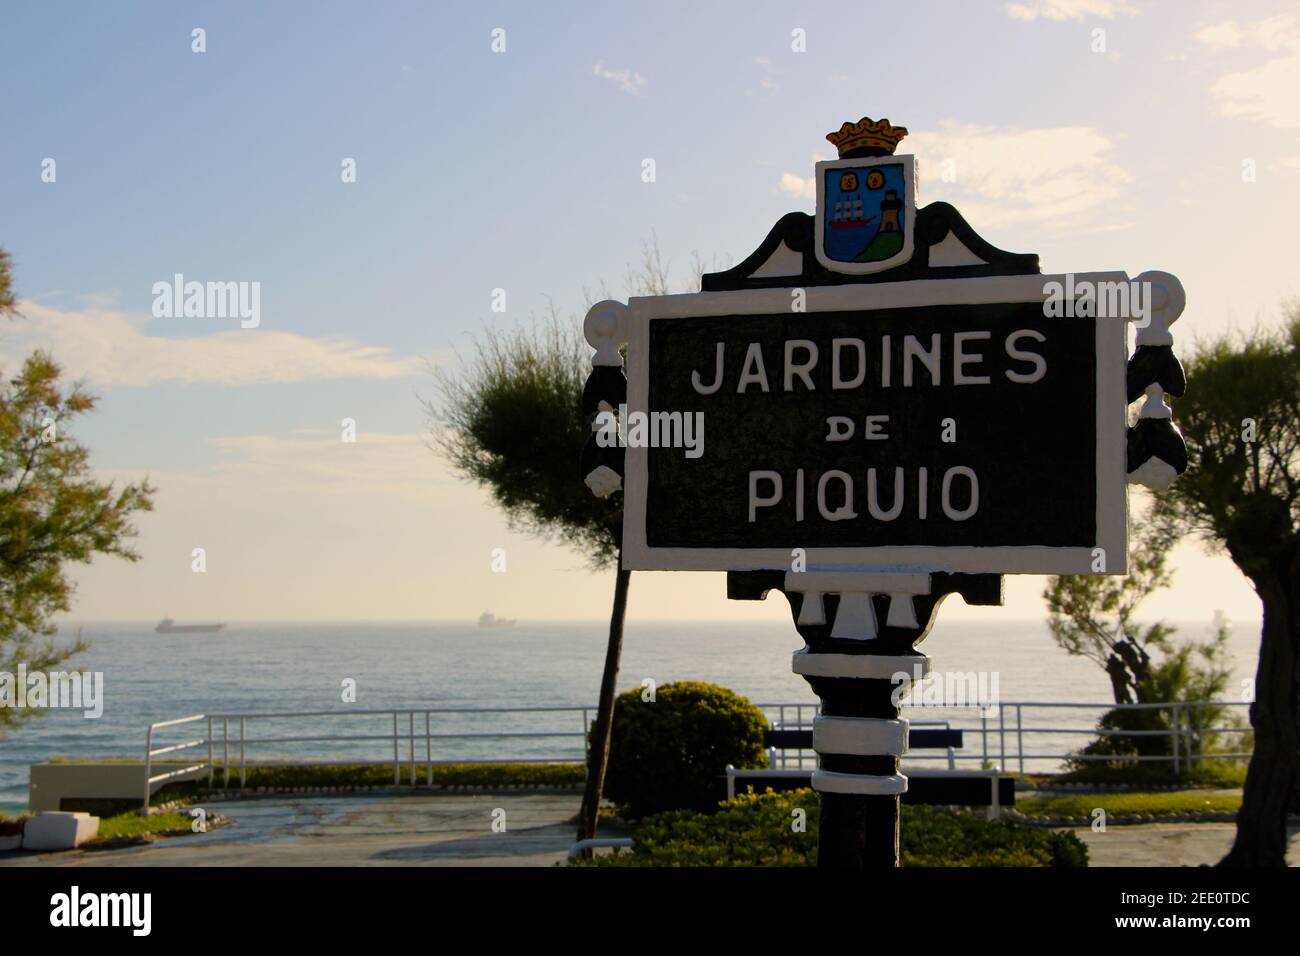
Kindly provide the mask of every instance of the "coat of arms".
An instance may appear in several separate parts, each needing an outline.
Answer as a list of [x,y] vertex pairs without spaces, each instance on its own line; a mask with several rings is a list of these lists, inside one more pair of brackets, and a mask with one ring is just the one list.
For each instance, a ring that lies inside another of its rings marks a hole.
[[816,256],[823,266],[839,273],[864,274],[878,272],[908,260],[912,255],[915,201],[913,156],[893,156],[897,143],[908,133],[905,128],[892,126],[886,118],[877,122],[865,117],[857,123],[847,123],[826,138],[838,147],[839,160],[817,163]]

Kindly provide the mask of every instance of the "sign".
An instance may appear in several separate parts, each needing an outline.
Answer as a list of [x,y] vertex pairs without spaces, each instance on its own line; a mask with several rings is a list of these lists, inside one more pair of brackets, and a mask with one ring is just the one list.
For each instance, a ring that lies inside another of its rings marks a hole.
[[[1053,277],[1030,276],[805,289],[806,312],[791,311],[792,289],[636,298],[629,301],[627,413],[645,412],[642,434],[626,433],[625,568],[732,570],[788,567],[795,549],[803,549],[809,567],[921,567],[952,571],[1068,573],[1094,570],[1102,548],[1107,571],[1125,570],[1125,329],[1123,320],[1083,316],[1049,318],[1045,304]],[[1073,277],[1075,282],[1127,281],[1122,273]]]
[[[930,632],[939,603],[954,592],[971,604],[1000,605],[1003,573],[1125,573],[1127,552],[1126,483],[1165,487],[1187,467],[1186,449],[1163,396],[1182,395],[1186,382],[1167,330],[1186,304],[1178,279],[1162,272],[1041,275],[1037,255],[1004,252],[986,241],[946,202],[916,208],[914,159],[893,154],[907,129],[865,117],[827,135],[840,157],[816,165],[816,212],[784,215],[757,249],[733,269],[702,276],[700,293],[599,302],[589,310],[583,332],[595,351],[581,406],[596,419],[581,459],[583,481],[599,497],[623,492],[622,567],[633,570],[727,570],[728,597],[751,601],[782,592],[805,645],[791,661],[823,702],[811,736],[819,763],[807,780],[821,797],[820,866],[898,866],[898,798],[909,788],[899,760],[907,748],[907,722],[899,717],[896,674],[925,674],[929,661],[914,648]],[[1135,353],[1128,355],[1128,322],[1137,326]],[[1146,396],[1130,427],[1127,409]]]
[[[1126,573],[1128,482],[1164,487],[1187,467],[1185,447],[1163,399],[1185,385],[1167,327],[1184,308],[1181,284],[1166,272],[1040,274],[1037,255],[1008,253],[988,243],[946,202],[917,208],[915,160],[894,150],[908,130],[865,117],[828,135],[840,158],[815,165],[817,211],[783,216],[757,250],[732,270],[702,276],[702,292],[599,303],[588,315],[585,334],[597,351],[583,406],[599,415],[582,464],[586,483],[597,495],[624,491],[623,566],[628,569],[886,571],[901,573]],[[1130,428],[1126,409],[1145,394],[1147,399]],[[1129,357],[1128,323],[1137,326],[1137,352]]]

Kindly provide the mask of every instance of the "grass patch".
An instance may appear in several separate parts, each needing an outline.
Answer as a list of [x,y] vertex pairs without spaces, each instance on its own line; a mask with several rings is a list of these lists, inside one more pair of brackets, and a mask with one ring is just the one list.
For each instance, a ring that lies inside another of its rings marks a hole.
[[192,832],[192,820],[186,813],[171,812],[146,816],[135,812],[129,812],[101,820],[95,842],[120,837],[138,836],[146,833],[161,834],[177,831]]
[[[817,861],[819,798],[813,790],[807,789],[782,793],[746,794],[724,803],[714,814],[686,810],[672,811],[648,817],[634,830],[632,851],[577,861],[576,865],[631,866],[815,866]],[[987,821],[980,815],[931,807],[903,805],[900,827],[901,864],[913,867],[1062,866],[1087,866],[1087,849],[1074,834],[1020,825],[1008,820]],[[795,831],[796,810],[804,811],[804,828]]]
[[1241,794],[1221,795],[1195,791],[1177,791],[1154,793],[1126,793],[1033,797],[1017,800],[1016,809],[1028,815],[1088,817],[1095,808],[1101,807],[1110,815],[1149,814],[1153,815],[1207,812],[1236,812],[1241,806]]

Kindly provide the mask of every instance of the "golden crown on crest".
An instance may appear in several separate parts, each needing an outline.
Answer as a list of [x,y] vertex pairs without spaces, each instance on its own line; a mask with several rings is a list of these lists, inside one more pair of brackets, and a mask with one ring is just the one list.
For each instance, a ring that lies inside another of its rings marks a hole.
[[908,130],[901,126],[893,126],[888,119],[873,120],[865,116],[855,123],[845,122],[839,130],[827,134],[826,139],[837,147],[839,155],[842,159],[857,150],[868,148],[884,150],[884,154],[893,154],[900,140],[908,134]]

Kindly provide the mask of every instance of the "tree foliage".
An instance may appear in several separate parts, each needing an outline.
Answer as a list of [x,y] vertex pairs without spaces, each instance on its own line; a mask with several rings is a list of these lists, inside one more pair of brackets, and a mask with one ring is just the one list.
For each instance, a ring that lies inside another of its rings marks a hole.
[[1262,602],[1263,622],[1254,698],[1249,713],[1256,740],[1246,778],[1236,840],[1225,864],[1284,865],[1287,810],[1300,806],[1300,777],[1296,776],[1300,741],[1300,305],[1291,305],[1282,326],[1243,337],[1222,337],[1199,346],[1188,363],[1188,393],[1175,403],[1175,417],[1188,445],[1191,468],[1159,501],[1159,517],[1225,550],[1254,587]]
[[[1228,630],[1223,625],[1209,642],[1175,642],[1176,629],[1162,621],[1147,624],[1137,620],[1138,608],[1147,597],[1173,583],[1167,558],[1181,531],[1168,521],[1156,520],[1149,510],[1136,512],[1130,522],[1128,575],[1075,575],[1050,577],[1044,596],[1049,612],[1049,628],[1056,643],[1072,655],[1087,657],[1108,673],[1116,705],[1216,700],[1224,693],[1230,673],[1226,665]],[[1172,752],[1173,713],[1167,709],[1115,709],[1103,714],[1098,723],[1099,737],[1079,752],[1086,757],[1170,756]],[[1215,747],[1218,742],[1202,731],[1229,718],[1223,706],[1185,708],[1179,725],[1198,751]],[[1071,760],[1071,774],[1081,778],[1134,769],[1130,761]],[[1143,778],[1172,777],[1172,763],[1136,769]]]
[[[487,327],[474,341],[472,354],[454,371],[436,369],[437,398],[424,404],[432,426],[434,444],[458,474],[490,492],[513,528],[554,540],[561,540],[585,555],[594,568],[612,567],[616,563],[621,535],[622,495],[599,499],[592,494],[579,475],[580,457],[593,423],[580,409],[582,392],[591,368],[591,353],[577,320],[561,318],[553,306],[546,318],[530,327],[502,331]],[[673,290],[672,263],[664,260],[656,236],[642,242],[639,262],[627,266],[624,281],[628,295],[652,296],[669,294]],[[697,291],[703,274],[720,263],[707,264],[698,252],[692,254],[687,291]],[[589,306],[612,295],[603,281],[593,291],[583,290]]]
[[489,491],[513,527],[548,538],[561,539],[586,556],[595,568],[613,565],[621,536],[622,496],[600,499],[593,496],[579,475],[580,456],[592,425],[580,409],[583,386],[590,368],[590,351],[577,328],[553,315],[533,328],[502,332],[487,328],[474,342],[474,354],[457,373],[435,372],[441,401],[426,403],[434,426],[434,442],[459,474]]
[[[591,433],[592,419],[581,410],[582,393],[591,368],[591,354],[577,322],[560,320],[552,306],[548,320],[532,329],[501,332],[490,328],[474,341],[474,355],[456,372],[436,371],[439,399],[425,403],[433,427],[434,443],[460,475],[489,491],[513,528],[546,538],[559,539],[584,554],[594,568],[618,566],[622,526],[622,495],[595,498],[580,475],[581,453]],[[597,711],[588,752],[588,777],[579,816],[578,839],[594,837],[611,736],[615,690],[631,571],[619,568],[616,573],[608,642]],[[656,240],[643,242],[639,266],[628,265],[626,281],[630,295],[664,295],[670,291],[670,265],[664,262]],[[588,303],[612,297],[602,281],[596,295],[586,292]],[[706,266],[698,253],[693,262],[696,288]]]
[[[1209,768],[1199,755],[1236,747],[1238,734],[1207,733],[1210,729],[1236,723],[1236,718],[1222,704],[1180,708],[1176,724],[1172,709],[1110,709],[1098,720],[1097,729],[1105,732],[1078,752],[1082,757],[1117,757],[1115,761],[1088,759],[1067,759],[1070,778],[1078,780],[1114,780],[1120,775],[1129,782],[1171,782],[1181,779],[1199,780]],[[1230,630],[1223,624],[1207,642],[1164,643],[1161,658],[1150,663],[1138,689],[1138,703],[1174,702],[1189,703],[1223,699],[1230,675],[1227,644]],[[1177,768],[1172,761],[1159,761],[1145,765],[1125,759],[1137,756],[1168,758],[1174,754],[1173,730],[1179,733],[1178,753],[1189,762]]]
[[11,279],[11,259],[9,254],[5,249],[0,249],[0,316],[11,316],[16,314],[16,302]]
[[1137,609],[1149,595],[1170,585],[1173,576],[1167,565],[1167,554],[1179,536],[1169,525],[1135,518],[1131,523],[1127,575],[1066,575],[1050,577],[1044,595],[1049,613],[1048,626],[1056,643],[1070,654],[1089,658],[1110,675],[1115,703],[1145,702],[1148,698],[1152,653],[1168,652],[1173,629],[1161,621],[1146,626],[1136,619]]
[[[55,647],[53,615],[69,609],[74,587],[67,575],[67,563],[88,563],[95,554],[115,555],[134,562],[138,557],[131,547],[133,514],[151,509],[153,489],[146,481],[117,486],[96,480],[88,450],[70,434],[70,424],[93,409],[96,400],[79,385],[63,386],[60,381],[61,370],[49,354],[38,351],[28,357],[15,377],[0,382],[0,669],[14,673],[21,662],[31,671],[55,667],[85,645]],[[12,315],[14,302],[7,256],[0,254],[0,308]],[[0,707],[0,729],[30,715],[33,711]]]
[[1238,341],[1225,337],[1204,344],[1187,363],[1188,379],[1196,383],[1176,405],[1175,418],[1188,444],[1193,465],[1160,500],[1160,517],[1173,520],[1180,530],[1196,533],[1211,545],[1222,547],[1252,582],[1282,574],[1295,562],[1300,544],[1300,305],[1295,305],[1279,331],[1260,330]]
[[640,687],[619,694],[615,703],[606,792],[629,816],[638,818],[663,811],[684,808],[706,811],[715,809],[720,798],[719,783],[728,764],[744,769],[763,767],[767,762],[764,739],[768,723],[762,711],[746,698],[726,688],[704,682],[678,681],[660,685],[648,700]]

